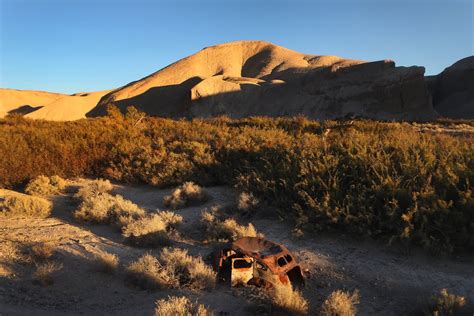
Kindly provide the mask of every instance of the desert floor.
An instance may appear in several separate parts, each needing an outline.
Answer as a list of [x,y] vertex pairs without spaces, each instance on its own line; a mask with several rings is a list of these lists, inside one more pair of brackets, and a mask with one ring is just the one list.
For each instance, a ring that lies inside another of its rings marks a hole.
[[[72,193],[53,196],[54,208],[52,216],[46,219],[0,219],[0,244],[10,241],[21,242],[53,241],[58,243],[58,250],[53,259],[64,266],[56,275],[54,285],[43,287],[33,282],[33,268],[26,265],[11,266],[13,272],[9,275],[0,276],[0,315],[55,315],[76,314],[153,315],[155,300],[170,295],[186,295],[208,306],[219,315],[241,315],[255,313],[256,308],[243,291],[219,285],[212,291],[193,292],[186,290],[178,290],[147,292],[127,285],[124,279],[124,266],[146,252],[159,253],[160,249],[146,249],[133,247],[123,244],[120,232],[112,226],[83,224],[73,219],[72,212],[78,205],[72,197]],[[391,315],[412,314],[427,304],[433,294],[444,288],[456,294],[465,296],[470,309],[474,301],[474,257],[470,255],[457,256],[449,258],[425,254],[420,251],[387,246],[383,243],[370,240],[357,240],[352,236],[322,234],[297,238],[293,236],[289,225],[270,214],[275,214],[269,209],[252,217],[238,218],[241,223],[252,222],[268,239],[285,244],[296,256],[303,267],[309,270],[310,275],[303,293],[311,304],[311,314],[315,314],[324,300],[331,292],[338,289],[359,290],[361,299],[358,309],[360,315]],[[183,237],[172,246],[186,248],[193,255],[207,256],[213,247],[202,241],[204,235],[199,224],[201,211],[214,205],[226,205],[236,200],[236,192],[230,187],[211,187],[207,189],[213,198],[204,205],[177,210],[185,219],[179,231]],[[148,210],[165,209],[162,198],[172,190],[163,190],[148,186],[129,186],[115,185],[114,193],[119,194]],[[116,275],[107,275],[96,271],[90,259],[97,253],[104,250],[119,255],[121,266]],[[80,179],[73,182],[73,187],[83,185],[87,180]]]

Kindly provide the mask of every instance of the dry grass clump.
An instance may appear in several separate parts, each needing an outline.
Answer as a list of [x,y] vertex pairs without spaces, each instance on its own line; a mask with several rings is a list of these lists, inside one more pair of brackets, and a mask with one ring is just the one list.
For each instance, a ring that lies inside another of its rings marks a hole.
[[165,206],[170,207],[174,209],[180,208],[188,206],[193,206],[200,205],[204,203],[210,199],[210,197],[206,190],[198,185],[191,182],[185,182],[184,184],[174,190],[172,194],[164,197],[164,202]]
[[159,211],[157,214],[161,219],[165,225],[167,230],[173,229],[177,229],[180,224],[182,223],[183,219],[183,217],[171,211]]
[[47,263],[42,263],[36,266],[36,270],[34,273],[34,277],[36,282],[43,286],[49,286],[53,284],[54,284],[54,279],[53,277],[56,272],[62,269],[62,265],[57,263],[51,262],[45,262]]
[[8,241],[2,241],[0,244],[0,257],[1,261],[19,261],[23,259],[23,256],[21,251],[17,244],[17,243],[10,241],[6,240]]
[[237,209],[242,212],[250,212],[255,211],[260,202],[258,198],[257,198],[251,193],[245,192],[241,192],[243,193],[240,193],[237,199]]
[[199,290],[206,289],[211,289],[215,286],[216,274],[211,267],[204,263],[201,257],[195,257],[188,255],[187,250],[176,248],[164,248],[160,255],[160,259],[163,264],[173,270],[175,275],[179,278],[180,285]]
[[95,263],[98,271],[109,274],[114,274],[117,269],[119,265],[119,259],[117,255],[109,253],[104,251],[95,255],[94,260]]
[[176,229],[182,221],[183,217],[170,211],[161,211],[161,212],[143,217],[136,220],[131,220],[122,227],[122,234],[129,243],[139,246],[162,246],[169,245],[171,241],[169,235],[171,231]]
[[321,305],[320,315],[325,316],[352,316],[356,315],[357,310],[355,305],[359,304],[359,300],[360,298],[359,293],[356,289],[352,294],[339,290],[338,290],[331,293],[328,298],[324,302],[322,306]]
[[162,246],[170,244],[170,240],[167,234],[166,229],[166,225],[158,214],[154,214],[149,216],[141,218],[131,222],[122,228],[122,235],[125,237],[126,241],[134,245],[141,246]]
[[40,175],[28,183],[25,189],[25,192],[32,195],[44,196],[61,193],[66,187],[67,183],[64,179],[58,176],[53,176],[49,177],[42,175]]
[[186,287],[195,290],[214,288],[216,275],[212,269],[204,263],[201,257],[193,257],[189,255],[186,250],[175,248],[164,248],[158,259],[150,254],[146,254],[131,264],[127,267],[127,280],[131,283],[143,289],[151,290],[156,289]]
[[127,274],[126,278],[128,282],[142,289],[147,290],[163,289],[165,288],[178,287],[179,283],[178,278],[174,275],[174,270],[167,266],[160,263],[158,259],[150,254],[145,254],[136,261],[127,266],[126,270]]
[[273,306],[276,311],[280,311],[285,314],[292,315],[308,315],[309,304],[307,300],[303,296],[301,292],[292,289],[291,286],[276,286],[273,291],[271,299]]
[[207,309],[204,305],[196,303],[191,302],[189,298],[183,297],[170,296],[166,299],[161,299],[156,302],[155,312],[155,316],[167,316],[171,315],[178,316],[212,316],[215,314],[213,312]]
[[15,263],[21,263],[25,261],[25,257],[16,243],[9,241],[2,241],[0,244],[0,277],[7,277],[11,276],[15,274]]
[[433,298],[434,302],[432,310],[429,315],[440,316],[450,316],[457,315],[458,310],[463,307],[467,303],[464,297],[449,293],[447,289],[442,289],[437,297]]
[[32,196],[21,194],[14,194],[10,195],[6,194],[2,194],[2,190],[0,188],[0,216],[11,217],[33,217],[44,218],[48,217],[51,213],[52,209],[52,203],[49,201],[40,197]]
[[122,196],[118,195],[113,196],[107,193],[103,193],[97,194],[93,193],[92,195],[86,195],[79,207],[74,213],[74,217],[79,220],[96,223],[115,224],[121,227],[126,223],[141,218],[145,215],[145,211],[132,202],[123,198]]
[[55,254],[57,246],[55,243],[47,242],[45,243],[38,243],[32,246],[30,252],[33,260],[36,261],[44,261],[48,260]]
[[230,218],[223,220],[218,219],[216,215],[211,211],[203,211],[201,218],[201,222],[204,224],[207,238],[211,240],[222,240],[233,241],[243,237],[263,237],[262,233],[258,233],[254,226],[250,222],[247,226],[238,224],[235,219]]
[[75,198],[80,199],[85,199],[90,197],[99,195],[104,194],[109,192],[113,189],[113,185],[111,184],[109,180],[97,179],[87,183],[85,186],[81,187],[78,191],[74,196]]

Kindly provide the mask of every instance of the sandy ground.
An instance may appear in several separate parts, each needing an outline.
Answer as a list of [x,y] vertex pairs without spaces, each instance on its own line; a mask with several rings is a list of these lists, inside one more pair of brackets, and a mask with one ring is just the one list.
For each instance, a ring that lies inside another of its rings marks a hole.
[[[155,300],[170,295],[186,295],[203,303],[222,315],[240,315],[255,314],[255,305],[231,289],[221,285],[211,291],[195,292],[180,290],[147,292],[128,286],[124,281],[123,267],[145,252],[159,253],[160,249],[143,249],[124,245],[120,234],[114,227],[79,223],[72,218],[72,211],[78,206],[69,194],[52,197],[55,206],[52,216],[47,219],[0,219],[0,244],[8,241],[23,242],[54,241],[59,244],[58,251],[54,256],[55,261],[62,263],[63,267],[55,277],[55,283],[48,287],[42,287],[33,283],[33,267],[26,265],[11,266],[12,274],[8,276],[0,276],[0,315],[63,315],[67,314],[120,315],[153,315]],[[296,255],[303,266],[309,270],[310,276],[303,292],[311,306],[311,314],[315,314],[325,298],[335,289],[360,290],[361,302],[358,309],[360,315],[407,315],[414,314],[426,305],[432,295],[443,288],[466,297],[468,304],[466,309],[467,315],[472,315],[474,310],[474,257],[467,255],[462,257],[442,258],[396,248],[372,241],[356,240],[352,237],[342,235],[320,235],[295,239],[291,233],[291,227],[275,218],[261,215],[244,219],[238,218],[243,223],[250,221],[271,240],[286,244]],[[185,218],[180,231],[185,241],[175,242],[173,246],[189,249],[190,254],[206,256],[212,250],[210,246],[200,241],[202,237],[199,221],[201,211],[214,205],[226,205],[235,200],[235,192],[229,187],[213,187],[208,189],[213,198],[203,206],[187,208],[175,211]],[[162,190],[147,186],[126,187],[115,186],[114,193],[120,194],[148,210],[165,209],[162,202],[164,196],[172,190]],[[121,267],[115,275],[104,275],[95,270],[90,260],[94,254],[104,250],[120,256]],[[79,185],[86,180],[79,180]]]

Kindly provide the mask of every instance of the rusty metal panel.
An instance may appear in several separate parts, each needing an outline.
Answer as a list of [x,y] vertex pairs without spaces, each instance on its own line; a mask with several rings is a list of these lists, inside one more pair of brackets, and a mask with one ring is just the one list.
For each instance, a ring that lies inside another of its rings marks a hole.
[[233,258],[232,260],[231,281],[231,285],[234,286],[240,284],[247,284],[248,281],[253,278],[254,268],[254,262],[253,258]]

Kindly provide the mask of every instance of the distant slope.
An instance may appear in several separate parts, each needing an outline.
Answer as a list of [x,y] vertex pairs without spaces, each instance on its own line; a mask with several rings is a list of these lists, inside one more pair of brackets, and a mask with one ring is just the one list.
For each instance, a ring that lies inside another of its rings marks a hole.
[[53,93],[49,92],[37,91],[26,90],[4,89],[0,88],[0,117],[4,116],[9,112],[17,110],[19,112],[24,111],[29,108],[35,108],[44,106],[53,102],[65,96],[65,94]]
[[86,118],[86,113],[93,109],[98,103],[102,96],[111,91],[107,90],[108,91],[103,91],[87,93],[79,93],[62,97],[42,108],[26,115],[28,118],[49,120],[58,121],[78,120],[79,119]]
[[79,93],[71,95],[62,94],[38,91],[20,90],[4,89],[0,89],[0,117],[10,113],[18,113],[30,118],[58,121],[64,121],[81,119],[86,117],[85,114],[95,107],[102,96],[111,90],[87,93]]

